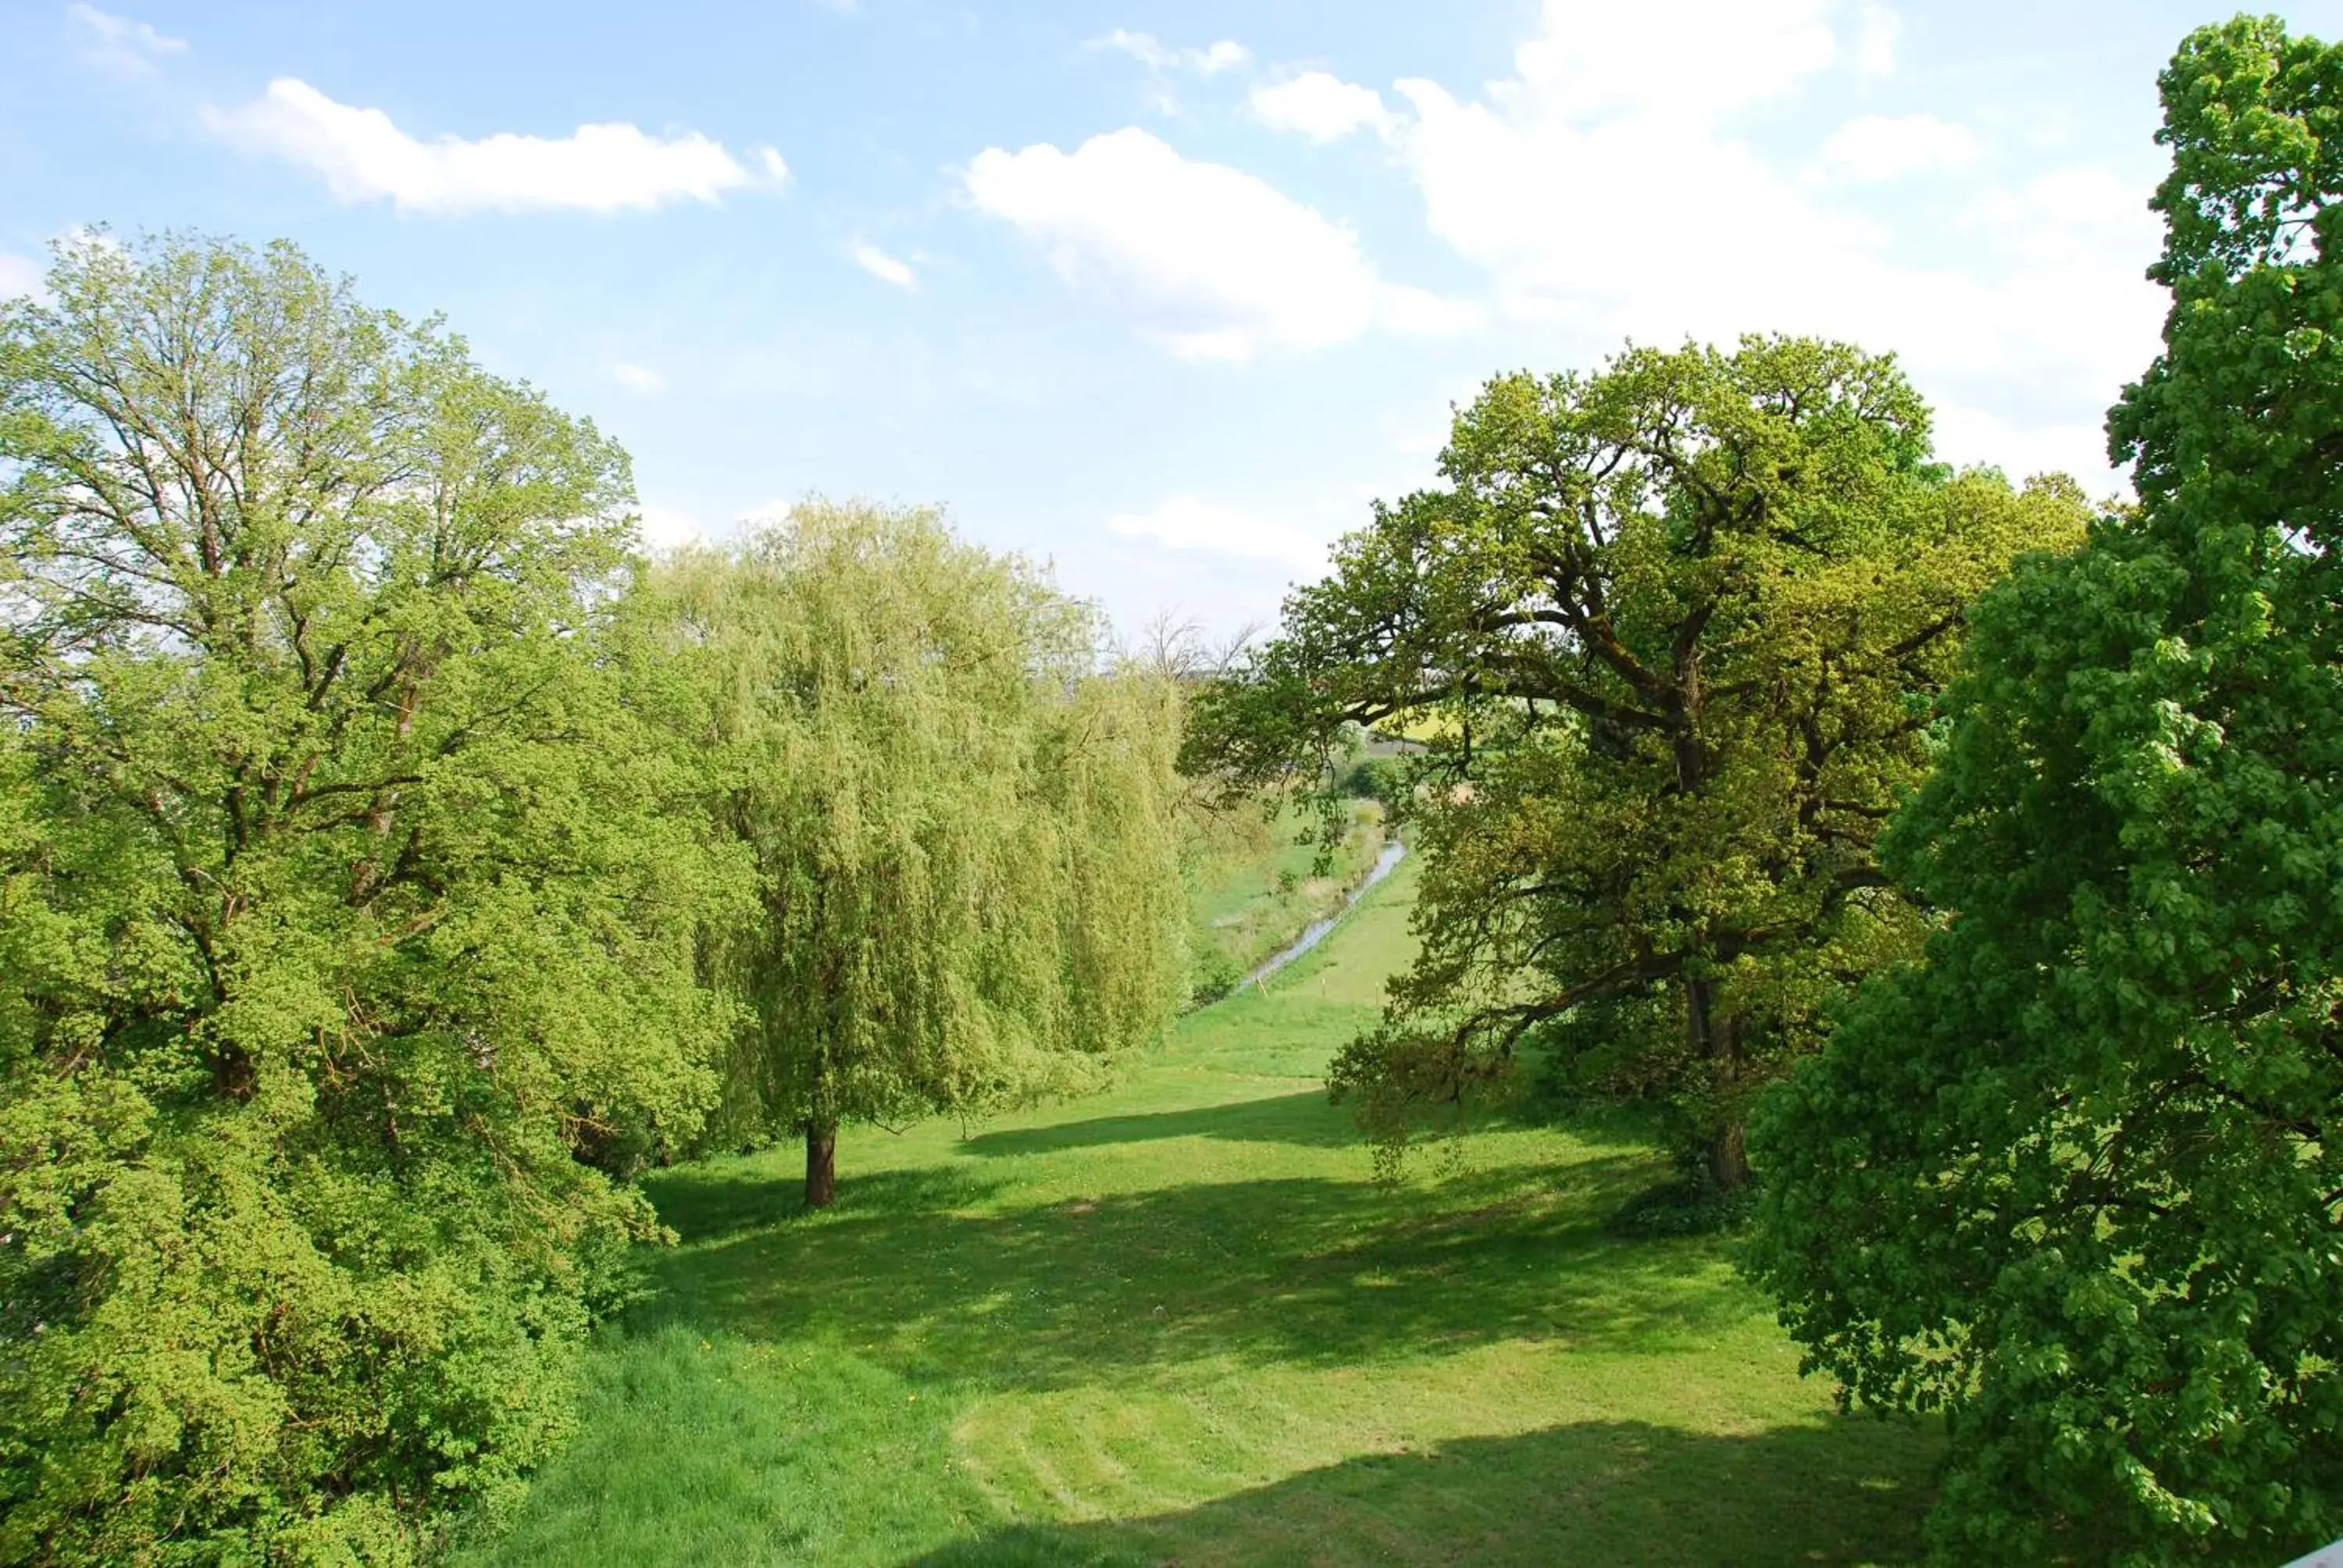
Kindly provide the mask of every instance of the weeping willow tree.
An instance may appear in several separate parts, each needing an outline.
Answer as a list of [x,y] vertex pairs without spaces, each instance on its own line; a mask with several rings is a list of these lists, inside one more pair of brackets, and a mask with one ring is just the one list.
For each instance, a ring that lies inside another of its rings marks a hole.
[[1099,672],[1097,617],[1025,564],[957,540],[934,512],[810,503],[738,550],[693,552],[659,568],[652,585],[673,648],[698,665],[698,715],[711,757],[711,802],[719,831],[746,846],[755,860],[759,918],[711,942],[710,961],[747,1006],[719,1127],[737,1138],[804,1137],[808,1205],[832,1201],[839,1126],[982,1109],[1084,1086],[1109,1055],[1158,1035],[1180,995],[1184,927],[1176,827],[1178,695],[1169,680],[1136,670]]

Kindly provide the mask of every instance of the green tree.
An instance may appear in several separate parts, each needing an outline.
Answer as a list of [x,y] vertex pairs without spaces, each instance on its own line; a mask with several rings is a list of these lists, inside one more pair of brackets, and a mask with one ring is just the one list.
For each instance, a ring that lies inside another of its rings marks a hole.
[[0,306],[0,1557],[3,1562],[407,1561],[449,1509],[504,1494],[565,1426],[570,1367],[590,1315],[624,1283],[613,1262],[656,1225],[645,1202],[597,1170],[698,1126],[727,1015],[693,980],[699,902],[723,889],[690,819],[654,809],[689,782],[635,720],[592,649],[630,529],[625,457],[590,427],[472,367],[459,339],[364,307],[296,252],[166,238],[125,248],[101,238],[61,249],[45,303]]
[[1867,988],[1824,1055],[1787,1084],[1757,1129],[1769,1188],[1755,1266],[1816,1365],[1866,1405],[1950,1415],[1952,1469],[1932,1524],[1940,1556],[1956,1562],[2272,1563],[2343,1533],[2343,1147],[2332,1134],[2343,1094],[2343,469],[2342,50],[2288,35],[2276,20],[2242,19],[2191,35],[2160,79],[2173,169],[2154,197],[2168,228],[2154,276],[2174,293],[2161,354],[2110,416],[2111,451],[2134,466],[2138,511],[2101,519],[2079,555],[2030,565],[1981,606],[1940,769],[1889,837],[1888,865],[1948,920],[1919,964]]
[[1407,810],[1424,856],[1419,962],[1394,986],[1388,1023],[1339,1057],[1332,1082],[1395,1139],[1422,1107],[1460,1104],[1505,1079],[1532,1039],[1583,1082],[1660,1096],[1674,1111],[1688,1164],[1727,1191],[1744,1182],[1743,1108],[1785,1058],[1810,1046],[1819,1002],[1916,939],[1916,918],[1882,883],[1873,851],[1879,823],[1924,769],[1931,696],[1950,670],[1968,602],[2020,551],[2077,538],[2086,511],[2070,483],[2049,479],[2016,492],[1990,471],[1955,475],[1930,461],[1927,409],[1890,360],[1813,340],[1748,338],[1735,350],[1626,351],[1592,375],[1500,377],[1457,416],[1439,488],[1408,496],[1339,547],[1335,575],[1288,599],[1282,635],[1202,701],[1190,764],[1249,787],[1327,756],[1343,722],[1403,723],[1426,745]]
[[675,645],[700,662],[709,699],[697,723],[707,740],[717,823],[753,853],[761,913],[718,942],[718,968],[748,1004],[724,1128],[734,1136],[803,1135],[809,1206],[831,1202],[840,1122],[887,1123],[936,1111],[976,1110],[1089,1082],[1100,1060],[1159,1034],[1178,999],[1185,969],[1176,772],[1178,693],[1166,676],[1096,671],[1096,618],[1023,564],[955,539],[935,514],[815,502],[735,552],[689,554],[664,568],[654,588]]

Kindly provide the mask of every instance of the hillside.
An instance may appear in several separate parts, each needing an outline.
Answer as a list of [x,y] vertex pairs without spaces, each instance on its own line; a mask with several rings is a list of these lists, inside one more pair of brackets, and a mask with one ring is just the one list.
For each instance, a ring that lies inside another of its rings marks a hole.
[[1913,1556],[1937,1442],[1912,1428],[1839,1419],[1715,1241],[1614,1240],[1601,1221],[1662,1170],[1645,1147],[1598,1128],[1493,1127],[1415,1168],[1403,1191],[1378,1188],[1343,1108],[1329,1106],[1315,1077],[1330,1050],[1373,1012],[1380,980],[1403,958],[1412,870],[1404,865],[1322,946],[1271,983],[1189,1016],[1167,1049],[1108,1096],[988,1124],[849,1133],[836,1211],[800,1215],[793,1152],[709,1161],[659,1177],[656,1200],[684,1243],[658,1262],[657,1296],[601,1345],[578,1441],[536,1487],[509,1533],[463,1558],[473,1564],[689,1563],[1893,1563]]

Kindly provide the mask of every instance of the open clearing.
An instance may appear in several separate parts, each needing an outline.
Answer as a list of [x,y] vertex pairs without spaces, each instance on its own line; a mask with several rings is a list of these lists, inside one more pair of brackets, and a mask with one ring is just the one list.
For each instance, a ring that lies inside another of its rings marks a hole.
[[508,1533],[464,1554],[474,1564],[1064,1564],[1069,1563],[1894,1564],[1913,1559],[1938,1441],[1911,1426],[1839,1418],[1715,1240],[1618,1240],[1602,1221],[1664,1169],[1626,1130],[1494,1127],[1413,1166],[1403,1190],[1379,1187],[1346,1108],[1328,1105],[1319,1078],[1329,1053],[1375,1012],[1381,980],[1404,960],[1413,865],[1403,865],[1325,944],[1259,989],[1193,1015],[1112,1094],[965,1129],[954,1122],[843,1137],[838,1208],[800,1215],[798,1151],[699,1163],[658,1176],[653,1195],[685,1242],[658,1261],[659,1295],[598,1346],[576,1442],[537,1484]]

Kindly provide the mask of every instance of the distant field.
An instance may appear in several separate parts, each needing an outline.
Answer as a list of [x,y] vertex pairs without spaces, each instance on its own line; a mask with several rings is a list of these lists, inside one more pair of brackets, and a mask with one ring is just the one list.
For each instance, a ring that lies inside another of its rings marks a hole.
[[1911,1561],[1938,1442],[1925,1430],[1838,1418],[1717,1242],[1614,1240],[1600,1221],[1663,1171],[1647,1148],[1598,1129],[1493,1128],[1390,1191],[1371,1181],[1368,1154],[1315,1080],[1327,1054],[1373,1012],[1380,980],[1405,957],[1406,866],[1325,945],[1270,983],[1188,1017],[1168,1049],[1107,1097],[970,1128],[940,1123],[843,1140],[839,1208],[802,1217],[793,1153],[711,1161],[663,1174],[654,1195],[686,1242],[659,1263],[660,1298],[602,1343],[577,1442],[539,1483],[508,1535],[461,1558],[471,1564],[1887,1564]]
[[1190,871],[1192,972],[1198,1000],[1215,999],[1312,922],[1334,911],[1371,868],[1384,840],[1382,809],[1369,800],[1349,802],[1350,830],[1321,867],[1318,844],[1296,840],[1310,820],[1303,813],[1292,811],[1262,816],[1255,807],[1241,807],[1220,820]]

